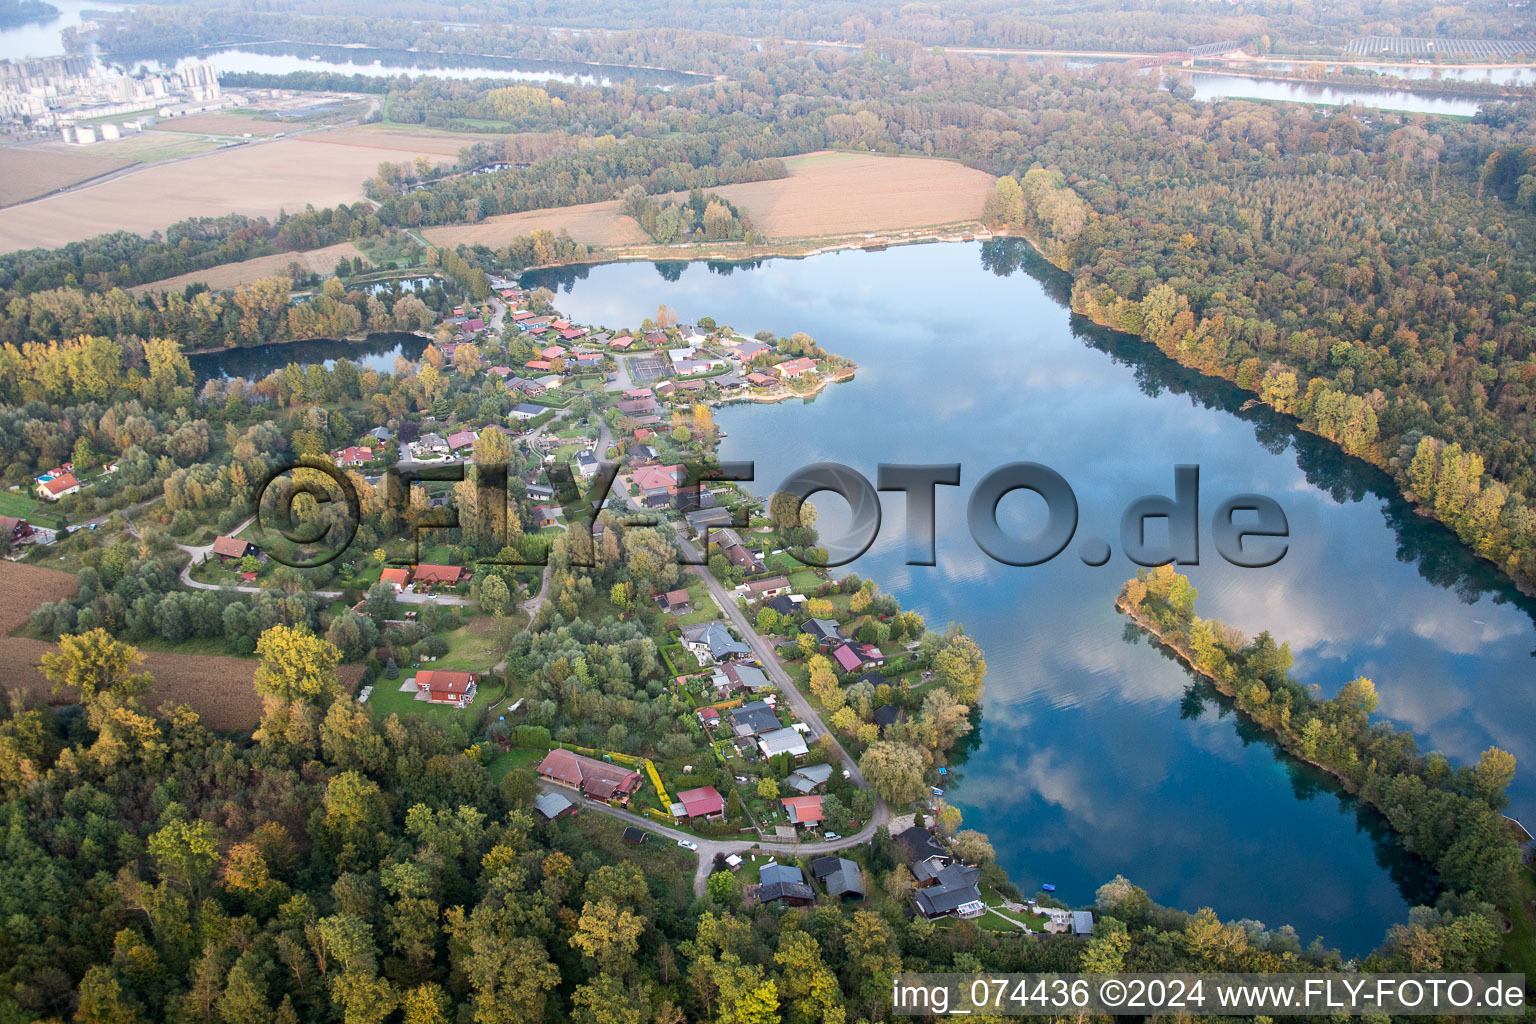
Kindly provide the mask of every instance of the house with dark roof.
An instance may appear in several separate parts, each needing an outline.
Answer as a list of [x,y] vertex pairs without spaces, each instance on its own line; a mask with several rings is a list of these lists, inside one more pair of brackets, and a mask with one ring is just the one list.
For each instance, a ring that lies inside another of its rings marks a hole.
[[753,737],[782,728],[782,724],[773,708],[764,701],[759,700],[741,706],[731,711],[733,734],[739,738]]
[[680,633],[684,645],[696,658],[700,665],[736,660],[749,659],[753,653],[748,645],[732,636],[722,622],[713,622],[685,626]]
[[[734,521],[730,510],[723,507],[706,507],[685,513],[684,518],[690,528],[696,533],[716,527],[727,527]],[[712,539],[716,536],[712,532]]]
[[711,681],[715,688],[722,691],[735,690],[753,693],[772,688],[773,684],[761,669],[753,665],[735,662],[728,662],[716,671]]
[[722,554],[730,565],[743,569],[745,573],[751,574],[763,571],[765,567],[763,562],[750,550],[739,544],[727,545],[722,550]]
[[570,799],[560,794],[552,793],[542,793],[535,799],[535,809],[547,820],[552,820],[567,812],[571,811],[574,805]]
[[518,403],[508,414],[509,418],[514,418],[520,420],[529,420],[535,418],[551,411],[548,407],[527,403]]
[[796,595],[786,594],[781,594],[770,599],[764,603],[764,607],[769,608],[783,616],[792,616],[799,613],[801,601],[794,600]]
[[935,870],[949,864],[952,858],[948,849],[938,842],[928,829],[914,825],[894,836],[893,839],[902,852],[903,859],[909,867],[914,869],[921,864],[936,864]]
[[816,618],[812,618],[805,621],[800,628],[802,633],[810,634],[817,642],[819,646],[825,648],[834,644],[839,644],[844,641],[838,630],[838,622],[831,620]]
[[624,840],[639,846],[644,843],[650,834],[642,829],[632,826],[626,826],[622,835]]
[[778,902],[791,906],[808,906],[814,903],[815,895],[814,890],[804,882],[794,883],[776,882],[760,886],[757,895],[758,902],[764,904]]
[[871,671],[863,674],[855,681],[855,684],[867,682],[871,685],[877,688],[883,685],[891,685],[889,680],[880,673],[876,671]]
[[986,908],[978,887],[980,868],[951,863],[940,871],[929,886],[916,890],[914,898],[919,913],[929,920],[947,916],[964,917],[975,917],[985,912]]
[[821,883],[828,894],[846,902],[862,900],[865,894],[860,866],[851,860],[833,855],[814,859],[810,864],[812,876]]
[[876,708],[872,715],[873,722],[878,728],[882,736],[887,728],[901,718],[901,709],[894,705],[887,704]]
[[805,881],[804,874],[798,866],[791,864],[782,864],[775,862],[764,865],[760,868],[759,877],[760,882],[765,885],[783,882],[792,883],[801,883]]

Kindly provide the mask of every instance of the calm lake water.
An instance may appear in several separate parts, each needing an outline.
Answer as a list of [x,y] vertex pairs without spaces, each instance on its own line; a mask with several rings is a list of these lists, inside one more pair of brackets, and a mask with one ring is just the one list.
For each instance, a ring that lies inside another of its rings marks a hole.
[[326,339],[238,348],[189,356],[188,361],[200,385],[210,379],[243,377],[254,382],[294,362],[304,365],[320,363],[328,367],[341,359],[348,359],[366,368],[384,372],[393,372],[396,357],[402,356],[413,361],[420,358],[427,345],[427,340],[411,333],[392,332],[369,335],[364,342]]
[[[1295,927],[1305,943],[1316,936],[1351,953],[1368,952],[1426,891],[1422,866],[1401,854],[1375,818],[1244,730],[1218,703],[1191,692],[1191,677],[1149,645],[1129,635],[1111,600],[1136,567],[1118,554],[1102,569],[1081,564],[1075,543],[1050,565],[1018,569],[991,562],[964,530],[965,500],[984,473],[1008,461],[1042,461],[1068,478],[1081,505],[1078,537],[1116,538],[1122,509],[1144,493],[1170,494],[1175,463],[1199,464],[1203,516],[1235,492],[1268,493],[1284,506],[1293,535],[1289,554],[1274,568],[1245,571],[1218,560],[1203,524],[1204,564],[1191,569],[1202,614],[1291,642],[1298,677],[1330,693],[1357,674],[1376,680],[1383,714],[1463,764],[1495,742],[1528,764],[1533,760],[1532,611],[1440,530],[1394,500],[1386,477],[1261,410],[1239,411],[1247,395],[1200,379],[1139,342],[1084,325],[1066,310],[1063,281],[1016,242],[911,247],[765,262],[754,269],[621,263],[544,276],[538,283],[563,286],[556,305],[579,321],[632,328],[664,302],[688,322],[707,315],[742,332],[806,333],[861,365],[854,381],[830,388],[814,402],[723,409],[724,458],[755,460],[758,492],[766,495],[793,470],[824,459],[846,463],[873,480],[879,462],[963,463],[961,488],[939,488],[937,567],[906,566],[902,499],[889,495],[880,539],[851,569],[874,579],[938,628],[961,621],[985,648],[989,669],[981,730],[948,793],[970,825],[988,833],[1013,877],[1026,891],[1048,881],[1072,904],[1089,901],[1096,887],[1121,872],[1165,904]],[[1032,531],[1032,495],[1005,498],[1003,515],[1021,535]],[[1511,813],[1536,812],[1536,773],[1519,773]],[[844,503],[826,494],[818,499],[824,536],[840,528]]]
[[1167,78],[1177,77],[1193,85],[1195,99],[1204,100],[1231,98],[1278,100],[1335,106],[1355,103],[1386,110],[1471,116],[1478,112],[1483,98],[1435,95],[1403,90],[1303,83],[1217,72],[1169,70]]

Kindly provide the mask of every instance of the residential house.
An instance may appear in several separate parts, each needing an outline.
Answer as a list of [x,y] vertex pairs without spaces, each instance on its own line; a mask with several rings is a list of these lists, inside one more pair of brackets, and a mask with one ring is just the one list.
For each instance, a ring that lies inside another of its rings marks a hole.
[[804,795],[810,794],[829,780],[833,772],[833,766],[826,763],[801,767],[790,774],[786,781],[789,787],[799,794]]
[[642,505],[647,508],[665,508],[671,504],[672,495],[666,487],[652,487],[644,490],[640,500]]
[[851,641],[848,645],[859,659],[863,666],[883,667],[886,659],[882,651],[873,644],[855,641]]
[[534,383],[541,387],[546,391],[552,390],[556,390],[562,387],[564,383],[564,378],[556,374],[547,374],[534,379]]
[[350,446],[332,453],[333,460],[336,466],[341,468],[366,464],[373,459],[373,449],[366,447]]
[[617,403],[616,408],[622,414],[628,416],[638,416],[653,413],[660,407],[655,398],[649,397],[621,401]]
[[949,916],[962,917],[975,917],[985,912],[986,906],[981,896],[978,884],[980,868],[958,864],[950,864],[942,869],[933,879],[931,884],[916,891],[914,898],[919,912],[928,920]]
[[537,527],[541,529],[557,526],[558,522],[556,511],[550,506],[541,504],[535,506],[532,511],[532,518]]
[[0,516],[0,537],[7,538],[12,545],[20,544],[33,536],[34,530],[26,520],[21,518],[8,516]]
[[650,346],[658,346],[666,343],[667,337],[665,333],[660,331],[652,331],[644,334],[643,338],[646,344]]
[[805,600],[802,595],[788,594],[781,594],[764,602],[764,607],[772,609],[782,616],[792,616],[800,613],[801,607]]
[[527,421],[540,416],[551,411],[548,407],[526,403],[519,403],[508,414],[510,418]]
[[730,565],[743,569],[745,573],[750,574],[761,572],[765,569],[764,563],[752,552],[740,544],[735,544],[723,547],[722,554]]
[[472,448],[477,438],[474,431],[465,429],[449,435],[446,440],[450,451],[457,452],[466,448]]
[[715,672],[711,683],[719,690],[740,690],[755,694],[764,690],[771,689],[773,685],[761,668],[752,665],[736,662],[729,662]]
[[552,485],[534,482],[530,482],[525,489],[525,496],[528,500],[548,502],[553,500],[555,491]]
[[629,446],[626,450],[626,460],[631,467],[638,469],[655,463],[658,455],[657,450],[647,445],[637,443]]
[[852,902],[864,899],[865,893],[860,866],[855,862],[846,858],[830,856],[813,859],[810,865],[812,876],[822,884],[828,895],[838,898],[843,902]]
[[733,734],[739,738],[750,738],[765,732],[771,732],[782,728],[782,724],[773,708],[766,701],[758,700],[731,710],[732,728]]
[[684,627],[681,632],[683,644],[696,658],[700,665],[750,658],[752,653],[748,644],[734,638],[721,622],[711,622]]
[[780,803],[785,809],[789,822],[798,827],[810,827],[819,826],[824,818],[822,798],[819,794],[781,798]]
[[785,864],[771,863],[760,868],[757,898],[759,903],[781,902],[793,906],[808,906],[814,902],[815,895],[798,866]]
[[526,369],[532,370],[542,374],[552,369],[553,365],[552,361],[540,358],[528,361],[524,365]]
[[701,787],[676,793],[677,802],[673,806],[673,816],[690,820],[701,819],[718,820],[724,817],[725,809],[725,801],[721,794],[713,787]]
[[424,563],[416,566],[413,576],[414,582],[418,584],[453,586],[469,578],[470,573],[464,567]]
[[529,378],[519,377],[508,382],[509,391],[529,397],[535,397],[545,392],[545,387],[537,381]]
[[769,351],[770,347],[765,343],[753,340],[741,340],[728,350],[728,355],[737,362],[744,365],[760,354]]
[[755,371],[747,374],[746,381],[751,388],[764,389],[775,386],[778,382],[776,378],[766,373]]
[[831,650],[831,656],[834,663],[842,672],[847,673],[857,671],[863,664],[860,658],[854,651],[851,645],[845,643]]
[[669,497],[676,493],[676,489],[685,477],[684,467],[680,465],[669,465],[667,466],[644,466],[635,468],[631,475],[633,481],[643,492],[663,488]]
[[556,747],[537,766],[536,772],[541,778],[579,791],[592,798],[606,801],[617,800],[626,805],[630,797],[642,786],[641,774],[607,762]]
[[777,364],[773,369],[783,379],[797,378],[805,374],[814,372],[816,368],[816,362],[810,358],[801,357]]
[[396,593],[401,592],[410,581],[410,569],[405,567],[387,567],[382,570],[380,578],[382,582],[392,585]]
[[[421,670],[415,676],[418,698],[437,704],[449,704],[459,708],[467,707],[476,698],[477,682],[475,673],[434,670]],[[423,693],[428,696],[422,698]]]
[[382,445],[386,444],[393,438],[391,433],[386,427],[380,426],[367,432],[364,436],[373,440]]
[[600,462],[591,451],[585,451],[578,454],[576,464],[577,475],[584,480],[589,479],[596,475],[600,467]]
[[578,327],[571,327],[560,331],[560,337],[565,341],[570,342],[585,336],[588,332],[586,328]]
[[801,632],[811,635],[817,642],[819,646],[824,648],[834,644],[839,644],[844,641],[838,631],[838,624],[832,620],[812,618],[801,624]]
[[491,375],[504,379],[512,375],[513,371],[510,367],[503,365],[496,365],[488,368],[486,372]]
[[952,857],[948,849],[938,842],[929,830],[915,825],[892,837],[901,850],[903,858],[919,884],[929,884],[941,869],[952,862]]
[[707,706],[698,710],[697,714],[702,724],[707,727],[715,727],[720,725],[721,721],[721,716],[719,712],[715,707]]
[[1072,912],[1071,931],[1073,935],[1084,936],[1091,935],[1094,922],[1093,913],[1087,910],[1077,910]]
[[[788,578],[784,576],[776,576],[763,580],[755,581],[747,585],[754,598],[759,599],[773,598],[790,592],[791,588]],[[836,624],[833,622],[833,633],[836,629]]]
[[49,501],[57,501],[66,496],[74,494],[80,491],[82,486],[79,480],[69,471],[62,474],[41,480],[37,485],[37,490],[40,497]]
[[414,452],[419,456],[425,454],[445,455],[450,451],[447,441],[441,434],[430,432],[420,436],[413,445]]
[[572,810],[574,803],[564,795],[555,793],[542,793],[535,800],[535,810],[547,820],[552,820]]
[[635,339],[627,335],[621,335],[611,339],[608,343],[609,347],[621,351],[626,351],[633,346]]
[[259,549],[251,542],[238,538],[226,536],[218,536],[212,544],[212,553],[224,561],[243,558],[247,555],[254,555],[259,554]]
[[887,704],[874,709],[872,716],[873,723],[878,727],[879,733],[882,737],[886,729],[900,719],[902,715],[900,708],[894,705]]
[[687,614],[691,610],[691,599],[689,593],[686,589],[678,589],[658,595],[656,599],[659,606],[662,610],[672,614]]
[[[688,526],[697,534],[714,527],[725,527],[733,522],[733,517],[729,509],[722,507],[716,506],[697,509],[684,514],[684,518]],[[718,542],[719,538],[718,533],[712,532],[711,537]]]
[[791,727],[785,727],[759,736],[757,740],[759,749],[766,759],[786,752],[797,761],[809,753],[804,734]]

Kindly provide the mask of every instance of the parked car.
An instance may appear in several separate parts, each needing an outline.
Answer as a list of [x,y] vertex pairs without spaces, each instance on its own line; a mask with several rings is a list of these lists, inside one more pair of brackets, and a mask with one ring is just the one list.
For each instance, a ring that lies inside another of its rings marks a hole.
[[697,843],[686,839],[679,839],[677,842],[677,846],[681,848],[696,852],[699,849]]
[[839,841],[842,837],[837,833],[829,831],[823,834],[826,841]]

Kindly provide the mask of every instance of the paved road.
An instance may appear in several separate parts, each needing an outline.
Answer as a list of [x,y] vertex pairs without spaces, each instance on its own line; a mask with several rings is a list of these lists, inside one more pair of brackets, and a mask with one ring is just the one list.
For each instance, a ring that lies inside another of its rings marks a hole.
[[772,855],[798,856],[827,854],[860,845],[872,839],[878,828],[889,823],[889,813],[883,802],[878,802],[870,821],[857,833],[831,842],[787,843],[764,839],[754,840],[743,839],[735,840],[707,839],[661,824],[650,818],[600,802],[588,800],[566,788],[549,783],[540,783],[544,791],[559,794],[573,800],[578,806],[614,817],[676,842],[682,840],[693,842],[698,846],[698,860],[693,885],[695,895],[702,897],[717,855],[743,854],[756,849]]
[[[738,605],[737,599],[705,567],[694,565],[689,568],[705,581],[711,593],[731,623],[746,640],[771,680],[778,686],[799,718],[810,726],[810,739],[826,735],[830,737],[851,780],[862,789],[868,787],[856,763],[826,726],[808,699],[796,686],[777,658],[772,644],[758,634]],[[677,523],[678,541],[690,559],[699,559],[698,547],[683,535],[684,526]]]

